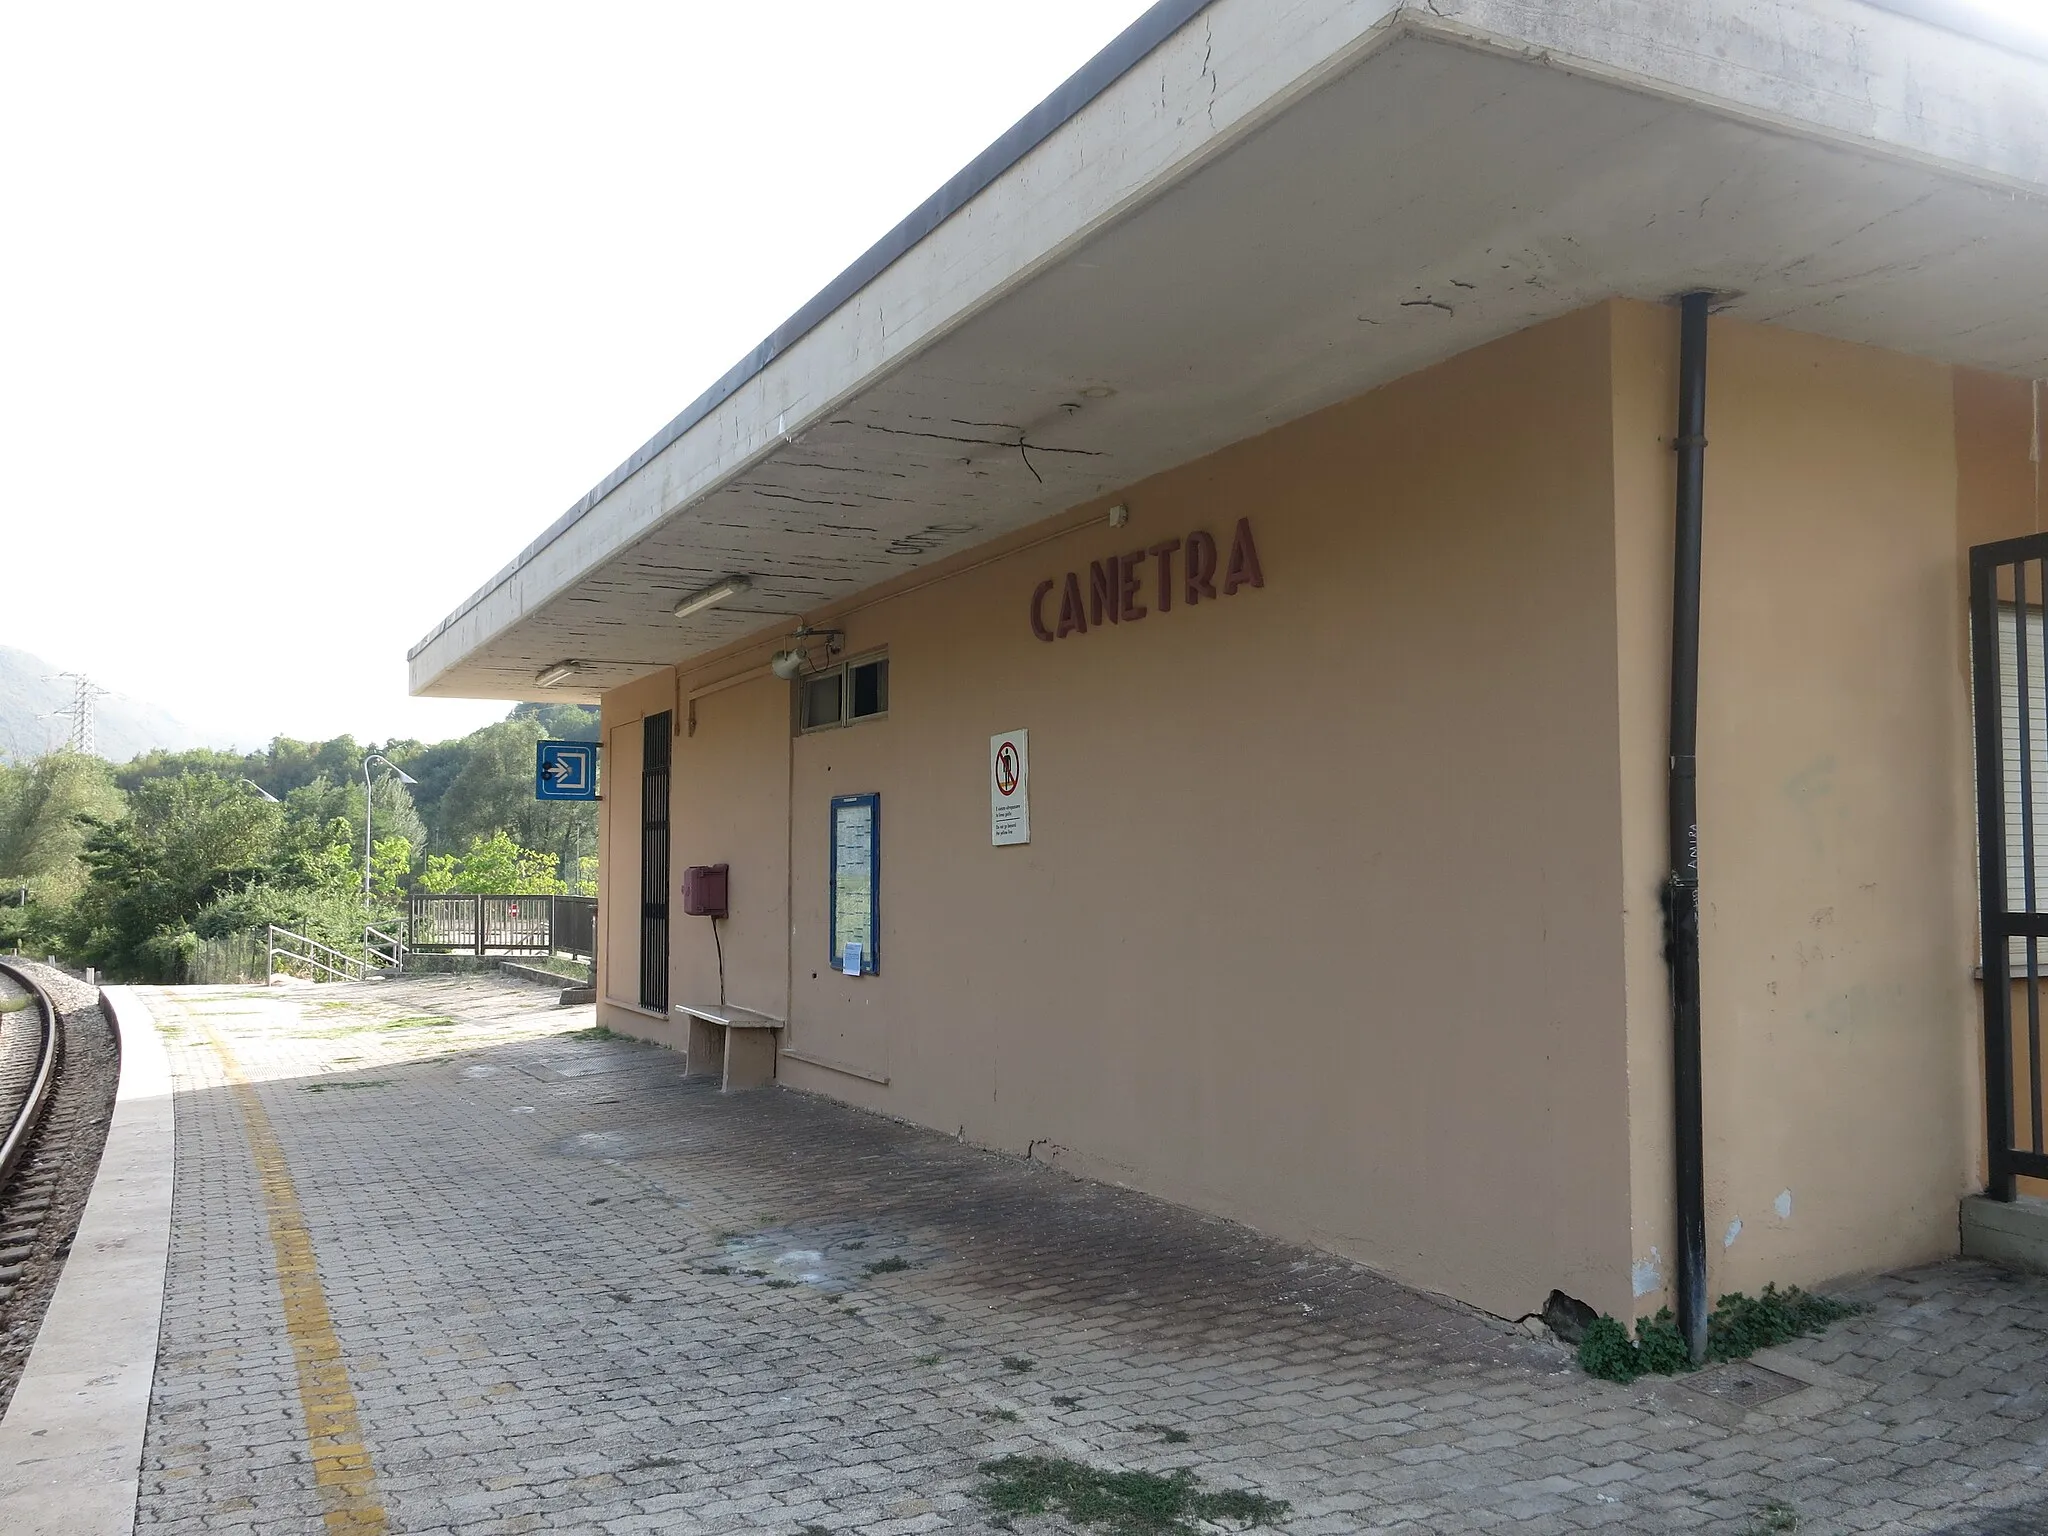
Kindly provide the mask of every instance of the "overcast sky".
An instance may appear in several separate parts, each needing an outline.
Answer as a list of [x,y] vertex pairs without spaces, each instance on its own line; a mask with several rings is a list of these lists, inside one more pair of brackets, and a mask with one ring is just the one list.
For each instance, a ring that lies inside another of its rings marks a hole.
[[807,0],[558,5],[99,5],[72,1],[0,9],[0,639],[253,746],[273,735],[440,738],[503,715],[506,704],[408,699],[404,654],[429,628],[856,255],[1144,9],[1143,0]]

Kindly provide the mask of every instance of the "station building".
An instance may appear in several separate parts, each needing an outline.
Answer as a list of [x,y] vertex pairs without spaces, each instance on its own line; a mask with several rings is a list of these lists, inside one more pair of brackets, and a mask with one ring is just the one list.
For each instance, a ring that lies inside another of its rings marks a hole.
[[[1156,7],[596,488],[412,651],[415,693],[602,701],[604,842],[598,1020],[692,1053],[692,1067],[817,1093],[1309,1242],[1508,1317],[1560,1290],[1626,1317],[1670,1301],[1681,1270],[1684,1130],[1667,951],[1679,462],[1704,462],[1698,637],[1699,1118],[1707,1282],[1714,1294],[1953,1255],[1960,1198],[2026,1170],[2040,1136],[2022,1001],[2009,1083],[1982,1026],[1968,550],[2043,529],[2038,376],[2048,372],[2048,58],[1961,7],[1855,1],[1169,0]],[[1683,294],[1706,294],[1703,435],[1680,421]],[[2039,654],[2040,576],[1998,604],[2006,662]]]

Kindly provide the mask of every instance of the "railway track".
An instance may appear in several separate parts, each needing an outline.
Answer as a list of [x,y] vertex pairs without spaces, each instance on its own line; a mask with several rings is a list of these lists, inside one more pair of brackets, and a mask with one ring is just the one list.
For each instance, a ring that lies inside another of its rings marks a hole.
[[[62,1058],[62,1020],[58,1007],[45,988],[20,969],[0,961],[0,1014],[0,1213],[0,1302],[10,1297],[32,1255],[56,1185],[69,1138],[60,1127],[43,1123],[53,1095]],[[58,1134],[37,1136],[41,1128]]]

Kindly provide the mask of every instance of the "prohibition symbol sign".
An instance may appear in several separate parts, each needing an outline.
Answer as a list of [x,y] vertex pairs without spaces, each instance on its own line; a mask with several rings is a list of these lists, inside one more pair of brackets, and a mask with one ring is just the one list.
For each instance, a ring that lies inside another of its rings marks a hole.
[[1027,844],[1031,841],[1029,808],[1030,788],[1029,732],[1020,729],[991,735],[989,745],[989,791],[991,815],[991,842],[995,846]]

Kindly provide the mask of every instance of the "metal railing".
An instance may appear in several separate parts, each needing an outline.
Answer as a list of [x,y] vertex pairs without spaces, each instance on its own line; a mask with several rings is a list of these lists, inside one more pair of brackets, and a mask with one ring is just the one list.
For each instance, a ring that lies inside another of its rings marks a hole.
[[385,932],[373,926],[366,925],[364,932],[365,963],[371,968],[403,974],[406,946],[403,938]]
[[365,980],[370,968],[363,956],[357,956],[273,924],[268,926],[266,942],[266,977],[272,977],[279,973],[281,961],[287,974],[295,974],[291,967],[302,966],[312,973],[306,980]]
[[594,956],[596,928],[596,898],[537,895],[438,895],[413,896],[409,905],[406,946],[415,951],[466,952],[480,956],[492,953],[565,953],[588,958]]
[[2048,535],[2036,534],[1975,547],[1969,550],[1973,701],[1977,794],[1987,1193],[2004,1202],[2016,1198],[2019,1177],[2048,1178],[2048,1064],[2044,1064],[2044,1041],[2048,1041],[2048,619]]

